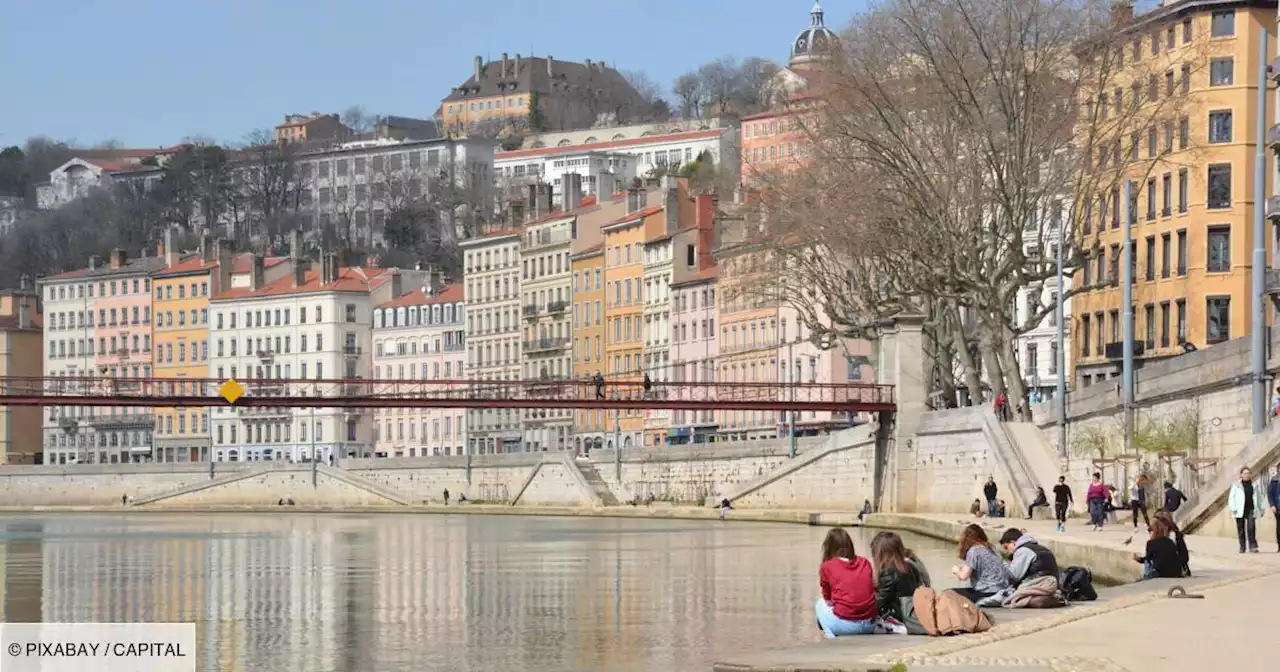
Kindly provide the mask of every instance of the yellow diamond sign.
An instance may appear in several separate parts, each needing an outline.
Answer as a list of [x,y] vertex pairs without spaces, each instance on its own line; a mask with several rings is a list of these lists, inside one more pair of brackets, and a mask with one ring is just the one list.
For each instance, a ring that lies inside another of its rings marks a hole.
[[219,387],[219,393],[228,403],[233,404],[245,394],[245,388],[234,379],[229,379]]

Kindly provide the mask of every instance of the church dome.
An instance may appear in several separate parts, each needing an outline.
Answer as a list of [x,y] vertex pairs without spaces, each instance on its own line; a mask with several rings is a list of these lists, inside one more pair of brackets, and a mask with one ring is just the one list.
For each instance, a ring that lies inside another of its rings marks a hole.
[[811,21],[810,26],[801,32],[794,40],[791,51],[791,65],[794,66],[824,59],[829,51],[838,41],[837,35],[824,26],[824,13],[819,2],[815,0],[811,15]]

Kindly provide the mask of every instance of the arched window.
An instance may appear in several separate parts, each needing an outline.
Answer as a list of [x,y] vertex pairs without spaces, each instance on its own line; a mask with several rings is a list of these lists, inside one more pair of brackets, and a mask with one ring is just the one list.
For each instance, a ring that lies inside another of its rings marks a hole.
[[627,137],[623,134],[619,133],[612,136],[611,140],[614,141],[622,140],[626,138]]
[[594,136],[590,136],[584,140],[584,144],[590,144],[599,142],[598,138]]
[[561,147],[570,145],[571,144],[570,140],[566,139],[562,139],[561,141],[557,143],[557,146]]

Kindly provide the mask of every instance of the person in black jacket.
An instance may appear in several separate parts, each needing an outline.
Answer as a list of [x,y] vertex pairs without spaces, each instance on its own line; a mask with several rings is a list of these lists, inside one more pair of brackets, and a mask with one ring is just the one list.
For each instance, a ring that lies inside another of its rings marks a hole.
[[1053,491],[1055,498],[1055,514],[1057,521],[1057,530],[1061,532],[1065,530],[1066,515],[1070,506],[1073,502],[1073,495],[1070,487],[1066,484],[1066,480],[1065,476],[1060,476],[1058,480],[1058,484],[1054,486]]
[[1173,514],[1181,505],[1187,501],[1186,496],[1173,486],[1172,482],[1166,480],[1163,484],[1164,488],[1164,503],[1160,510]]
[[990,517],[996,517],[996,506],[997,502],[998,488],[994,480],[993,476],[989,476],[988,480],[983,487],[983,492],[987,505],[987,515]]
[[1034,501],[1029,505],[1027,515],[1028,520],[1032,519],[1034,515],[1034,510],[1039,507],[1049,507],[1047,496],[1042,487],[1037,487]]
[[928,634],[914,612],[913,597],[917,588],[930,585],[928,574],[921,562],[905,548],[900,536],[892,532],[881,532],[874,537],[871,546],[871,554],[876,572],[876,599],[881,617],[894,619],[904,625],[907,634]]
[[1155,578],[1182,578],[1183,562],[1175,542],[1168,536],[1169,530],[1167,523],[1158,516],[1150,523],[1150,537],[1146,545],[1146,555],[1133,554],[1133,558],[1137,562],[1144,565],[1144,580]]

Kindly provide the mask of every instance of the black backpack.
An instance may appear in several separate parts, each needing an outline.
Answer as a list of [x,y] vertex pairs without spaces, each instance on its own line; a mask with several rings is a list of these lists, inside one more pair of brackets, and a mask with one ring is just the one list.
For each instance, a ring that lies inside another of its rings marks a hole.
[[1092,582],[1092,573],[1088,568],[1077,566],[1071,566],[1066,569],[1062,575],[1061,586],[1062,593],[1068,602],[1083,601],[1092,601],[1097,599],[1097,594]]

